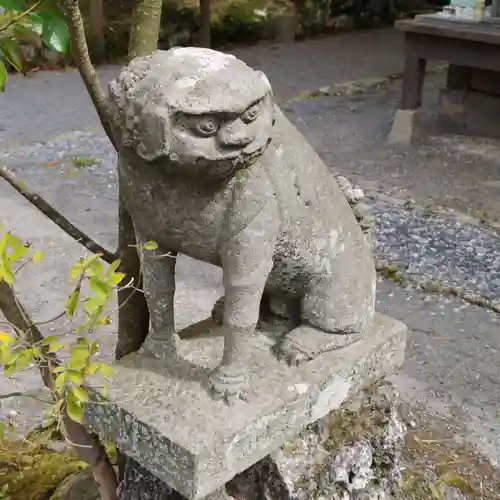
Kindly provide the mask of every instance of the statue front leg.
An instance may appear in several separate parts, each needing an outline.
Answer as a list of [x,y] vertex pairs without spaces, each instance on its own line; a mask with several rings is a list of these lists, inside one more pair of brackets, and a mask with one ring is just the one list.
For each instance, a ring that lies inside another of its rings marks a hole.
[[[158,248],[151,250],[144,248],[146,241],[139,233],[137,236],[143,281],[143,285],[150,316],[150,332],[144,344],[142,349],[153,354],[164,353],[173,358],[177,357],[178,337],[175,327],[174,308],[175,282],[175,268],[177,253]],[[158,348],[157,342],[161,342],[161,349]]]
[[263,211],[240,233],[221,246],[220,257],[223,270],[223,281],[225,292],[222,323],[221,327],[224,334],[224,350],[220,365],[211,373],[209,381],[211,392],[215,399],[223,399],[229,404],[239,398],[245,399],[249,383],[247,369],[245,362],[248,358],[247,354],[251,346],[249,339],[253,334],[258,321],[261,300],[268,276],[272,269],[274,249],[278,230],[278,221],[272,221],[272,215]]

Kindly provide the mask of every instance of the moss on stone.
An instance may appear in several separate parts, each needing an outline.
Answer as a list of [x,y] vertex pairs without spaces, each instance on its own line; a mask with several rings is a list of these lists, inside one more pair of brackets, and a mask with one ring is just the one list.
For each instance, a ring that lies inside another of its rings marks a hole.
[[48,498],[62,481],[69,475],[87,468],[87,464],[78,459],[74,452],[68,450],[60,453],[51,450],[39,442],[17,441],[6,439],[0,442],[0,491],[6,486],[9,500],[42,500]]

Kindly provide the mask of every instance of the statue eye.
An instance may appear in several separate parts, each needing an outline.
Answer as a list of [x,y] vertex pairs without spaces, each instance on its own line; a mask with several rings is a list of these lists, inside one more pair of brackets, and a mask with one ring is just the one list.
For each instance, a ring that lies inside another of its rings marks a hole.
[[259,116],[261,109],[261,103],[259,102],[249,107],[244,113],[242,117],[242,120],[248,123],[253,121]]
[[219,123],[213,118],[206,118],[199,121],[196,125],[196,130],[200,135],[205,136],[210,136],[214,135],[218,132],[219,128]]

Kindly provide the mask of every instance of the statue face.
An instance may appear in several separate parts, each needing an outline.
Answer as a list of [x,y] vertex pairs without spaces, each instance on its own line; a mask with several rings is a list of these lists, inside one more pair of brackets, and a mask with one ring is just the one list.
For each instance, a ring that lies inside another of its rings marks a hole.
[[169,160],[178,166],[184,173],[203,174],[212,177],[225,177],[253,163],[265,150],[270,142],[274,116],[272,96],[268,94],[261,98],[249,103],[245,110],[240,113],[228,111],[216,111],[212,113],[194,114],[179,112],[174,115],[172,120],[170,142],[170,155]]
[[208,49],[188,47],[155,52],[151,55],[134,59],[110,85],[110,102],[114,110],[115,120],[122,144],[136,153],[143,160],[157,164],[166,174],[183,175],[197,175],[216,178],[224,178],[253,163],[264,151],[270,142],[274,120],[274,107],[271,86],[264,74],[251,68],[233,56]]

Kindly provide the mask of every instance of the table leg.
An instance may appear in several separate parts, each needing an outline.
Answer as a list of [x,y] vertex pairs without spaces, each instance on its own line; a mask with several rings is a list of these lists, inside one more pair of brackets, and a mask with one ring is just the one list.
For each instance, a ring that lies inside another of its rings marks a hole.
[[470,67],[450,64],[448,68],[447,75],[447,88],[451,90],[461,90],[466,91],[470,89],[472,76],[472,70]]
[[416,57],[411,49],[407,47],[406,50],[405,66],[404,71],[402,89],[402,102],[401,109],[414,110],[420,108],[422,101],[422,89],[425,76],[426,66],[426,60],[421,58]]
[[467,95],[470,90],[472,78],[472,68],[453,64],[450,64],[447,73],[447,83],[446,88],[440,90],[439,97],[439,114],[441,131],[447,133],[457,133],[455,134],[465,133],[467,129],[466,110]]

